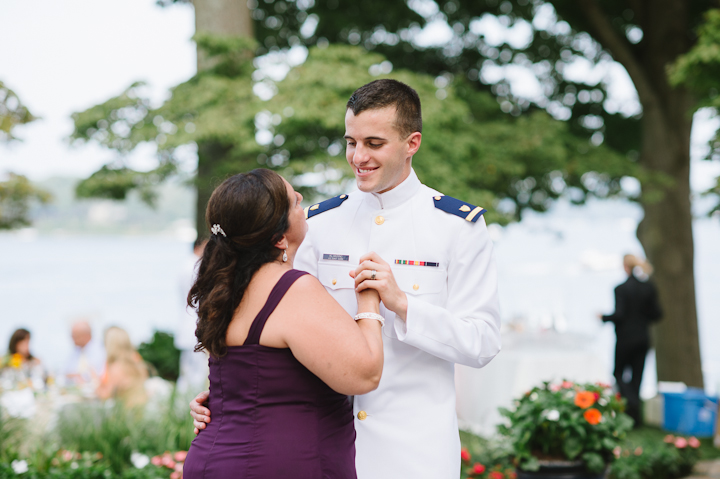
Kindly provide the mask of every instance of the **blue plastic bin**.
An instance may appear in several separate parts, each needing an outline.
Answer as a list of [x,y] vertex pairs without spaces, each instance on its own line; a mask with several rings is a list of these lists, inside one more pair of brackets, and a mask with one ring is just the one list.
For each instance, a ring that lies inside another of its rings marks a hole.
[[718,397],[707,396],[702,389],[694,388],[688,388],[684,393],[663,393],[664,408],[663,429],[679,434],[703,437],[713,437],[717,420],[718,408]]

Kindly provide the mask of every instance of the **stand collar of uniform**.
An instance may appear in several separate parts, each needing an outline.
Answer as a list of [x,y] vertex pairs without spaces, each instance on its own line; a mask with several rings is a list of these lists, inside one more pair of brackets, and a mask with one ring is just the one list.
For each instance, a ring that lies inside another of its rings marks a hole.
[[377,193],[364,193],[365,201],[369,202],[373,207],[381,209],[390,209],[401,205],[413,197],[420,187],[421,183],[413,169],[412,168],[409,176],[404,181],[394,188],[381,194]]

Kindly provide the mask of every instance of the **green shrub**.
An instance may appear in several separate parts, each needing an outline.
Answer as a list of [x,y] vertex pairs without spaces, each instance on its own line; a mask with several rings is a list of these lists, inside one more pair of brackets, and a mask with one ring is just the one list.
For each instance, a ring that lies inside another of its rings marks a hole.
[[151,341],[140,345],[138,351],[145,361],[154,367],[158,375],[164,379],[175,382],[179,376],[179,369],[180,351],[175,347],[173,335],[169,333],[159,331],[155,331]]

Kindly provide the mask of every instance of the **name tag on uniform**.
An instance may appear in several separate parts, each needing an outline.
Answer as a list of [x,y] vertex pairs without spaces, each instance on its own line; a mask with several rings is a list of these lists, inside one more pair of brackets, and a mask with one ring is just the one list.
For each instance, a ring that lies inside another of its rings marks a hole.
[[337,261],[342,261],[346,262],[349,261],[349,255],[333,254],[323,254],[322,260]]

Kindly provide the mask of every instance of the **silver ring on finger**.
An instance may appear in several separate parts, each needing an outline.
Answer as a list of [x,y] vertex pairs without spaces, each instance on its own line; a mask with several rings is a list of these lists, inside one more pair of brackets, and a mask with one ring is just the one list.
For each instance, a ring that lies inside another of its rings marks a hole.
[[370,278],[371,280],[375,280],[376,279],[376,275],[377,271],[375,270],[371,270],[371,274]]

